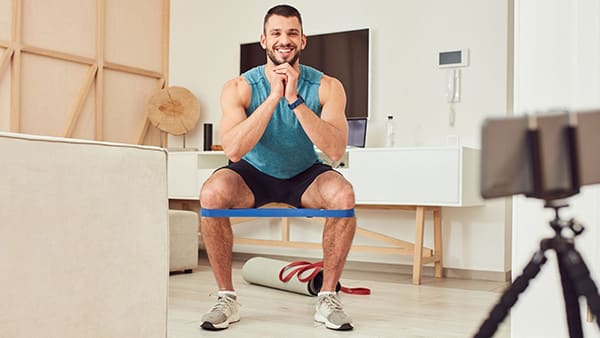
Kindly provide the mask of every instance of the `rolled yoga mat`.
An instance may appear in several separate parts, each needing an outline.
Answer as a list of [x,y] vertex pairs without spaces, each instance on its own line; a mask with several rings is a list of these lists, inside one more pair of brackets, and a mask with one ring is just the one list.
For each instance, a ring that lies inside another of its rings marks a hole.
[[[315,269],[308,270],[299,275],[295,274],[286,282],[280,280],[280,272],[291,263],[284,261],[260,257],[255,257],[246,261],[242,267],[242,277],[249,283],[288,291],[311,296],[316,296],[321,289],[323,278],[323,273],[320,267],[314,267],[320,271],[312,278],[306,282],[302,282],[299,278],[307,278]],[[298,268],[298,266],[286,268],[283,274],[286,275],[293,270]],[[341,285],[338,281],[336,291],[341,290]]]

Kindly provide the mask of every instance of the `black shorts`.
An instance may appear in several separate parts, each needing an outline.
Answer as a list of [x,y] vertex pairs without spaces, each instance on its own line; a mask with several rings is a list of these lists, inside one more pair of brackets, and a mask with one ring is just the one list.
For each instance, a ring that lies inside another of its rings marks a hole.
[[268,203],[275,202],[286,203],[295,207],[301,207],[301,197],[306,190],[316,177],[322,173],[330,170],[335,171],[330,165],[320,163],[316,163],[301,173],[289,179],[279,179],[263,173],[244,160],[239,161],[217,169],[218,170],[226,168],[234,171],[240,175],[254,195],[255,201],[254,207],[258,207]]

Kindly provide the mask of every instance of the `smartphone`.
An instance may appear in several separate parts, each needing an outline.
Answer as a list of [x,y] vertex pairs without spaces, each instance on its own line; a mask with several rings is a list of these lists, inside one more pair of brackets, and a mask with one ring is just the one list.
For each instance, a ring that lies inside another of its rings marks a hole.
[[481,196],[486,199],[521,194],[530,194],[534,192],[533,177],[532,155],[530,151],[529,128],[528,116],[519,117],[499,118],[489,118],[484,121],[482,128],[481,173]]

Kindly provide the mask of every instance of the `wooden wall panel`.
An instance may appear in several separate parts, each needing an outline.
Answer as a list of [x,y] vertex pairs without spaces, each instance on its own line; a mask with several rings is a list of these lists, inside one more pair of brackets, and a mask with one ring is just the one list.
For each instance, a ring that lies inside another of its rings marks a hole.
[[158,86],[158,80],[147,77],[110,70],[105,70],[104,74],[105,80],[104,94],[105,98],[104,109],[105,109],[104,116],[106,121],[113,121],[113,123],[105,123],[104,132],[106,138],[114,141],[128,143],[137,143],[138,132],[146,122],[145,106],[150,94]]
[[90,91],[85,100],[80,114],[77,120],[74,128],[71,137],[75,138],[88,139],[94,139],[95,133],[95,104],[96,90],[95,85],[91,86]]
[[[69,111],[73,107],[90,66],[55,59],[31,54],[23,53],[22,58],[22,84],[28,84],[21,87],[21,132],[33,134],[39,134],[55,136],[63,136],[63,132],[68,122]],[[90,134],[83,138],[93,139],[94,135]]]
[[168,85],[169,0],[0,0],[0,130],[37,134],[120,142],[166,146],[166,139],[146,118],[145,109],[148,97],[155,88]]
[[145,68],[150,70],[161,71],[162,49],[160,37],[162,33],[162,23],[163,5],[163,0],[106,0],[106,20],[112,24],[106,26],[105,53],[106,61]]
[[95,58],[96,18],[96,1],[68,0],[23,0],[23,13],[22,34],[23,44],[91,58]]
[[146,131],[144,136],[142,134],[143,140],[142,144],[146,144],[157,145],[165,147],[167,146],[167,135],[163,132],[156,128],[152,127],[151,123],[148,122],[149,129],[148,127]]
[[6,48],[0,48],[0,131],[8,131],[9,127],[10,95],[10,72],[8,71],[8,67],[7,65],[3,73],[1,70],[1,64],[4,56],[7,56]]
[[7,48],[9,45],[11,38],[11,12],[12,0],[0,0],[0,131],[9,131],[10,115],[10,74],[9,70],[10,66],[10,58],[8,58]]
[[0,46],[0,74],[7,72],[8,67],[9,69],[10,62],[12,55],[13,50],[10,47]]
[[12,0],[0,0],[0,40],[8,41],[10,40],[11,18],[11,6]]

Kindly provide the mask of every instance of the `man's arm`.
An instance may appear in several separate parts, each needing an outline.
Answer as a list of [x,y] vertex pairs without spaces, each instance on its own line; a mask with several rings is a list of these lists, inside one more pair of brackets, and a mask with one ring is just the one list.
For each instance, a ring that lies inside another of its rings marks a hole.
[[333,161],[341,159],[346,149],[348,133],[348,128],[345,115],[346,97],[343,86],[339,80],[329,76],[323,75],[319,89],[319,96],[322,107],[321,117],[320,118],[305,105],[298,106],[294,111],[298,119],[311,141]]
[[253,148],[262,136],[267,126],[273,112],[279,101],[278,97],[271,95],[248,117],[245,112],[250,103],[251,88],[242,76],[227,82],[222,90],[221,101],[222,114],[220,128],[221,141],[225,154],[231,161],[236,162],[240,160],[245,154]]

